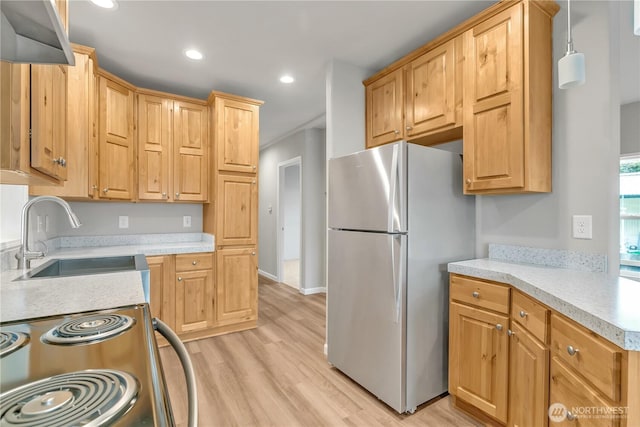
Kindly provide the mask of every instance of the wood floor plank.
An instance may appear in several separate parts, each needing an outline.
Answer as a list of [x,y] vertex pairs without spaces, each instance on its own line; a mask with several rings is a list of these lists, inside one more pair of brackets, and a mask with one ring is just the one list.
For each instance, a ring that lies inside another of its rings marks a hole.
[[[454,426],[469,427],[482,425],[453,408],[448,397],[420,406],[414,415],[398,414],[341,372],[329,365],[323,352],[325,337],[325,296],[321,294],[304,296],[289,286],[261,280],[259,286],[259,315],[256,329],[189,342],[186,346],[191,355],[198,383],[200,427],[235,426],[276,426],[280,427],[313,426],[365,426],[399,427],[406,426],[439,427]],[[170,347],[163,347],[160,351],[176,424],[186,427],[186,387],[181,366],[177,357]]]

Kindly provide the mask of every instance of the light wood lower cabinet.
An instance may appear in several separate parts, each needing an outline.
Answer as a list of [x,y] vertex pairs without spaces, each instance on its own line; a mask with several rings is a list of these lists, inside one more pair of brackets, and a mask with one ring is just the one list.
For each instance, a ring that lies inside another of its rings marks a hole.
[[257,320],[257,284],[258,280],[257,267],[257,258],[255,246],[247,248],[227,248],[216,251],[216,262],[218,287],[217,292],[217,320],[220,325],[224,325],[241,321]]
[[509,362],[509,399],[508,403],[509,409],[508,425],[518,427],[539,426],[543,427],[548,425],[547,411],[548,407],[549,363],[549,351],[545,345],[541,343],[523,327],[514,322],[511,327],[509,345],[510,349]]
[[[457,407],[492,425],[527,427],[532,426],[612,426],[630,427],[640,425],[640,352],[623,350],[607,340],[519,291],[511,289],[510,316],[503,312],[503,306],[495,304],[496,295],[488,285],[499,286],[509,290],[506,285],[453,274],[451,278],[449,373],[449,391]],[[555,415],[562,419],[549,421],[549,407],[556,408]]]
[[450,306],[450,379],[449,392],[493,417],[503,422],[507,420],[508,341],[507,336],[508,317],[470,306],[453,302]]

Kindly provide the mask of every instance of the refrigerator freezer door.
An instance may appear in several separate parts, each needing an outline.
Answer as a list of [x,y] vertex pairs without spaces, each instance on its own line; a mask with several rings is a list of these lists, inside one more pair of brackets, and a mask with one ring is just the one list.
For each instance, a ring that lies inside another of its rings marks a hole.
[[330,230],[328,240],[328,323],[327,328],[328,361],[398,412],[406,412],[405,320],[406,292],[406,258],[407,236],[400,234],[388,234]]
[[370,231],[380,231],[389,233],[406,232],[406,162],[407,142],[399,142],[329,160],[329,205],[328,228]]

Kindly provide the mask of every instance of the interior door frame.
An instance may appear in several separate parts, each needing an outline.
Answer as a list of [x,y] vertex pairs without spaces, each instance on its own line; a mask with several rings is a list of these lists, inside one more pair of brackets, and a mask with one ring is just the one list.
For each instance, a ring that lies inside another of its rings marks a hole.
[[277,247],[277,281],[283,283],[284,277],[284,232],[283,228],[284,212],[284,203],[285,197],[283,197],[285,185],[285,168],[297,165],[299,168],[299,194],[301,206],[300,213],[300,231],[299,248],[300,258],[299,281],[299,290],[303,288],[302,276],[302,262],[304,255],[302,251],[302,230],[303,226],[302,219],[302,187],[303,183],[302,172],[302,157],[298,156],[278,163],[277,166],[278,173],[277,178],[277,186],[276,203],[277,207],[276,216],[276,223],[277,231],[276,235]]

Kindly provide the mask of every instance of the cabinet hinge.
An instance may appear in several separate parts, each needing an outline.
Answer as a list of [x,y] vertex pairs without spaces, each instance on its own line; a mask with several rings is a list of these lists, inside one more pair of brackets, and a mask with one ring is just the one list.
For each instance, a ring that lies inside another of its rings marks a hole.
[[28,133],[30,141],[32,138],[32,130],[33,129],[29,128],[29,133]]

